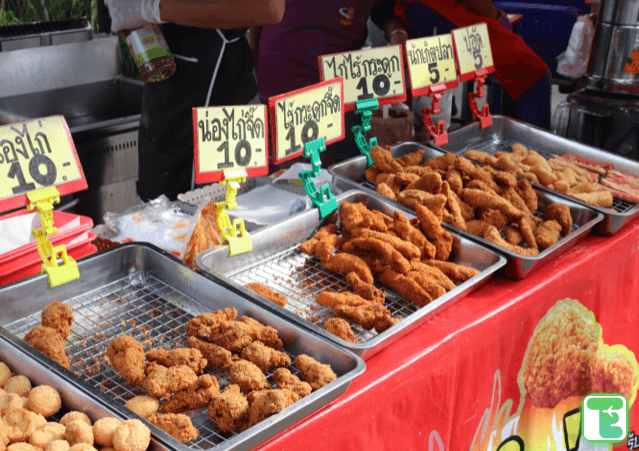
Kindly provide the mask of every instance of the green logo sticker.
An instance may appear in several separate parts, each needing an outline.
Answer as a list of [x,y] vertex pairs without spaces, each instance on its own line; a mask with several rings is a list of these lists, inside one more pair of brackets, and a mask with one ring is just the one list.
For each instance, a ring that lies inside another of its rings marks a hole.
[[624,396],[616,394],[593,394],[585,397],[582,404],[583,419],[582,426],[582,435],[585,440],[592,443],[616,443],[624,440],[628,434],[629,408],[627,400]]

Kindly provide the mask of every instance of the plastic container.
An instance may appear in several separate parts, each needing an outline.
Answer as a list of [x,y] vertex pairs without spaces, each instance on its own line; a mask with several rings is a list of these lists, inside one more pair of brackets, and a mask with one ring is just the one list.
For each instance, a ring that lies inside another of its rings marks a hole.
[[147,82],[161,82],[171,77],[176,72],[176,63],[165,39],[159,27],[155,24],[148,24],[141,28],[130,32],[125,37],[130,51],[144,81]]

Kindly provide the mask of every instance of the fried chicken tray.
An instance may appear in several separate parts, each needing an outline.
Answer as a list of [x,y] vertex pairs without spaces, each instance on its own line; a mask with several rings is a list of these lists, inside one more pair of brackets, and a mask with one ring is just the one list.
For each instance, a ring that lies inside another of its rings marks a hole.
[[[608,236],[615,234],[620,228],[639,217],[639,180],[634,180],[634,177],[639,177],[639,162],[590,146],[565,138],[509,117],[494,116],[492,126],[482,130],[477,123],[472,123],[449,133],[449,143],[441,148],[459,155],[471,156],[465,153],[470,150],[482,151],[494,156],[496,152],[512,153],[512,145],[521,144],[527,149],[532,149],[547,160],[562,158],[558,161],[566,167],[563,157],[577,157],[576,162],[580,164],[579,158],[613,168],[616,173],[616,178],[606,177],[613,182],[609,186],[619,187],[619,179],[628,176],[633,178],[632,185],[627,186],[633,191],[629,198],[622,193],[613,191],[613,196],[610,207],[599,206],[577,199],[555,189],[551,189],[536,181],[530,181],[535,187],[569,199],[603,214],[604,220],[593,229],[598,233]],[[598,185],[605,178],[599,175],[593,182]],[[575,164],[568,159],[568,164]],[[600,168],[596,168],[602,173]]]
[[[105,410],[121,418],[142,419],[151,429],[154,443],[161,448],[180,451],[196,449],[249,450],[265,442],[300,420],[324,407],[345,392],[353,379],[365,371],[365,363],[358,356],[314,335],[277,312],[269,311],[251,301],[241,290],[225,287],[193,270],[181,261],[150,244],[131,243],[114,247],[78,261],[80,279],[51,289],[45,276],[32,277],[0,288],[0,300],[3,310],[0,320],[0,337],[10,341],[19,351],[19,358],[8,357],[17,366],[33,369],[33,377],[44,382],[50,379],[58,385],[68,387],[78,410],[101,412]],[[224,366],[212,350],[208,362],[203,356],[212,345],[200,334],[208,331],[205,319],[225,315],[233,341],[246,339],[259,350],[269,348],[265,355],[278,355],[279,361],[263,369],[219,346]],[[31,341],[34,331],[56,335],[56,321],[64,316],[44,317],[51,306],[68,311],[69,324],[59,350],[51,352],[49,341]],[[318,367],[324,380],[301,382],[296,376],[307,378],[306,369]],[[184,350],[189,357],[197,354],[195,371],[179,361]],[[286,390],[275,372],[296,381],[297,386]],[[119,358],[115,361],[110,352],[116,342],[124,345]],[[168,415],[143,413],[150,401],[156,411],[181,413]],[[262,334],[279,343],[276,352],[266,338],[252,339],[253,333]],[[143,382],[132,382],[131,374],[140,372]],[[246,399],[257,404],[255,419]],[[140,402],[135,407],[123,405],[133,398]],[[8,345],[0,340],[0,358]],[[158,387],[169,390],[166,394],[153,393]],[[308,391],[299,395],[293,392],[299,387]],[[165,402],[161,406],[146,394]],[[256,368],[259,376],[251,372],[246,365]],[[167,424],[179,416],[181,423]],[[203,407],[190,408],[204,400]],[[174,363],[166,360],[171,356],[176,355]],[[157,423],[162,416],[167,423]]]
[[[527,248],[516,246],[503,247],[495,242],[505,242],[507,226],[495,223],[494,237],[490,240],[484,239],[481,233],[470,233],[468,229],[452,225],[452,219],[444,216],[442,224],[462,237],[478,242],[483,246],[506,256],[507,262],[499,271],[508,277],[516,279],[523,279],[533,270],[574,246],[578,240],[588,235],[593,228],[603,220],[603,215],[583,205],[550,192],[534,188],[537,204],[535,211],[531,213],[541,223],[548,206],[554,203],[564,204],[571,217],[570,223],[555,243],[530,255]],[[359,156],[331,166],[328,171],[334,176],[334,182],[337,188],[343,190],[358,188],[370,193],[376,198],[382,199],[402,211],[412,213],[414,208],[400,202],[401,196],[395,200],[379,193],[379,186],[374,182],[367,180],[367,162],[365,156]],[[415,143],[403,143],[391,148],[392,159],[411,158],[419,157],[421,162],[411,168],[416,170],[424,167],[429,161],[440,160],[447,155],[452,159],[456,158],[452,153]],[[375,158],[387,151],[380,148],[374,149],[373,153]],[[458,196],[453,196],[461,204],[462,202]],[[422,191],[421,190],[405,190],[404,193],[411,191]],[[512,248],[518,249],[519,253],[514,252]],[[447,200],[445,209],[449,209]],[[430,194],[424,195],[433,199]],[[472,166],[468,160],[464,162]],[[477,187],[484,186],[479,183]],[[529,185],[529,190],[534,189]]]
[[[326,259],[344,255],[342,249],[333,255],[334,242],[321,258],[311,252],[301,250],[331,226],[336,232],[341,226],[343,230],[327,237],[340,241],[344,236],[341,217],[342,211],[347,205],[353,208],[357,204],[362,208],[391,217],[399,210],[389,202],[357,189],[335,196],[341,209],[321,220],[317,209],[310,209],[252,233],[253,251],[230,257],[225,247],[205,251],[196,258],[197,265],[221,283],[242,290],[257,303],[282,312],[289,320],[309,329],[317,335],[337,343],[364,358],[368,359],[435,315],[459,301],[486,282],[492,274],[505,264],[505,259],[496,253],[456,233],[451,233],[452,249],[448,258],[449,266],[466,265],[471,273],[466,280],[455,279],[455,284],[448,280],[447,292],[442,291],[429,302],[409,301],[412,292],[401,296],[380,278],[370,276],[369,286],[342,268],[327,269]],[[345,296],[373,309],[378,308],[385,313],[387,323],[382,327],[353,319],[346,311],[332,310],[325,301],[320,305],[320,297]],[[381,295],[380,306],[351,293],[353,286],[351,278],[355,278],[360,285]],[[328,325],[340,321],[348,333],[337,336],[326,329]],[[260,295],[282,300],[283,307]],[[245,287],[258,284],[259,295]],[[406,222],[416,219],[414,214],[406,213]]]

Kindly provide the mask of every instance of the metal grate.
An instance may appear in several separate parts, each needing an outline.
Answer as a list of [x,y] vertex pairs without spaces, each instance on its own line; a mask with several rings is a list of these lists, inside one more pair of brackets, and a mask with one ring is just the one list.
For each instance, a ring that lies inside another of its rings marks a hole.
[[[154,277],[139,272],[70,300],[66,303],[73,309],[74,322],[65,349],[71,363],[70,370],[90,384],[123,404],[134,396],[146,395],[145,389],[131,385],[107,362],[106,349],[111,339],[117,336],[130,335],[142,343],[146,352],[151,348],[163,348],[168,349],[186,346],[186,324],[192,317],[208,311],[190,298]],[[223,432],[210,420],[207,409],[185,411],[201,434],[185,446],[206,450],[226,442],[240,432]],[[40,312],[6,326],[7,330],[21,338],[32,328],[40,324]],[[221,389],[229,384],[229,375],[223,370],[212,372],[204,370],[217,378]],[[277,387],[270,371],[265,373],[271,386]],[[288,369],[299,377],[299,372],[292,363]],[[297,356],[288,353],[293,363]]]
[[7,25],[0,27],[0,40],[3,38],[12,38],[64,31],[77,30],[81,30],[87,28],[89,22],[87,18],[73,18],[51,21],[46,21]]
[[[315,298],[321,291],[328,290],[339,292],[351,290],[342,274],[329,272],[316,256],[310,257],[294,247],[265,261],[226,276],[242,286],[252,282],[262,283],[275,291],[284,295],[289,299],[285,309],[293,311],[297,315],[322,327],[326,320],[334,316],[334,310],[316,303]],[[395,293],[380,285],[374,284],[380,289],[387,292],[384,306],[388,309],[393,317],[405,318],[419,309],[416,306]],[[361,342],[366,342],[378,334],[373,330],[367,330],[358,325],[351,323],[351,327],[357,339]]]

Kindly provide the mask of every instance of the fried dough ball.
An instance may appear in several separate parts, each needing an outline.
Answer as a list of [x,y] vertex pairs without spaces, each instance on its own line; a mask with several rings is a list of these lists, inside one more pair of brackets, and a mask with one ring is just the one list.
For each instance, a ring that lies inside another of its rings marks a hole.
[[82,412],[76,411],[71,411],[66,414],[60,419],[59,423],[64,425],[64,426],[68,427],[71,422],[76,421],[80,421],[84,422],[90,426],[92,426],[91,421],[87,415]]
[[4,386],[11,376],[12,375],[10,370],[6,364],[2,362],[0,362],[0,387],[4,387]]
[[23,396],[19,397],[21,398],[23,404],[22,407],[26,409],[27,409],[28,397]]
[[110,417],[106,417],[108,418],[103,418],[95,422],[92,429],[93,434],[95,443],[102,446],[112,446],[113,440],[113,435],[118,426],[123,422],[116,418]]
[[14,393],[7,393],[0,398],[0,413],[3,417],[6,412],[12,409],[18,409],[23,408],[23,404],[22,400],[20,396]]
[[137,396],[126,402],[125,406],[140,416],[145,418],[152,414],[157,412],[159,408],[159,401],[155,398],[148,396]]
[[8,393],[15,393],[22,397],[23,396],[28,396],[32,388],[31,381],[26,377],[21,375],[17,375],[10,378],[5,384],[3,388]]
[[18,442],[10,445],[5,449],[8,451],[42,451],[38,448],[34,446],[27,443],[22,442]]
[[140,420],[133,419],[124,421],[118,426],[113,435],[113,446],[116,451],[146,451],[150,443],[151,437],[150,429],[143,424]]
[[46,449],[49,445],[51,443],[56,440],[64,440],[66,428],[65,426],[55,422],[50,422],[33,432],[29,440],[30,444],[41,449]]
[[46,449],[46,451],[69,451],[70,447],[70,445],[64,440],[55,440],[50,443]]
[[11,443],[28,441],[31,435],[38,429],[47,424],[46,419],[40,415],[34,413],[22,408],[8,410],[3,416],[4,428],[8,438]]
[[45,417],[49,417],[57,413],[61,407],[61,398],[57,390],[52,387],[44,385],[41,385],[34,388],[29,394],[26,408],[31,411],[39,414]]
[[76,444],[81,443],[85,443],[90,445],[94,445],[94,438],[92,426],[81,420],[77,420],[69,423],[66,427],[65,435],[65,439],[69,444],[72,448]]
[[79,443],[72,446],[69,451],[97,451],[96,448],[91,445],[84,443]]

